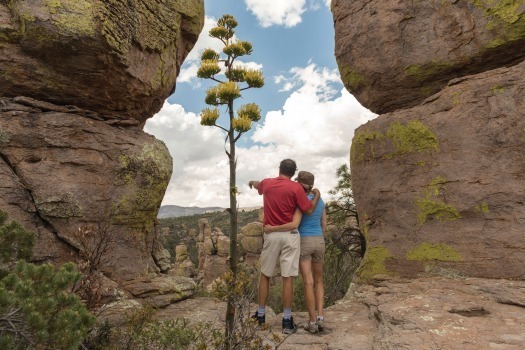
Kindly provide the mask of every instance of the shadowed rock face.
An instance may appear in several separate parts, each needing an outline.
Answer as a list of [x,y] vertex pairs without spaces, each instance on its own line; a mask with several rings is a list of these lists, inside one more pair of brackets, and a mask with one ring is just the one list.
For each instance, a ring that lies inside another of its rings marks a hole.
[[517,63],[525,58],[525,4],[521,1],[443,0],[418,1],[386,0],[371,1],[367,0],[346,1],[334,0],[332,4],[336,35],[335,53],[342,79],[347,89],[366,107],[376,113],[385,113],[417,105],[426,98],[442,89],[450,79]]
[[[186,280],[179,288],[160,273],[171,267],[161,260],[163,248],[156,239],[156,217],[172,172],[172,159],[165,145],[142,131],[142,125],[160,109],[164,100],[174,89],[179,68],[196,41],[204,23],[203,0],[161,1],[32,0],[0,2],[0,209],[38,235],[34,255],[35,260],[59,264],[65,261],[76,261],[101,240],[107,244],[98,267],[109,290],[104,297],[111,301],[123,297],[150,298],[157,305],[163,305],[188,296],[194,283]],[[147,291],[141,291],[145,281],[149,283]]]
[[143,123],[160,109],[166,97],[174,91],[176,78],[181,64],[195,43],[203,25],[203,6],[201,0],[171,1],[148,1],[135,0],[127,1],[69,0],[56,1],[33,0],[27,1],[0,2],[0,95],[9,97],[26,96],[62,105],[71,104],[107,115],[131,117]]
[[453,82],[439,93],[419,106],[383,115],[358,128],[354,137],[351,150],[352,181],[355,198],[368,238],[368,251],[360,272],[362,277],[368,278],[380,273],[414,277],[421,273],[448,269],[467,276],[525,279],[525,238],[523,234],[525,219],[525,154],[525,104],[523,99],[525,68],[525,62],[513,67],[493,70]]
[[105,121],[94,120],[79,113],[42,110],[35,106],[29,106],[4,99],[0,112],[0,177],[2,185],[0,200],[0,208],[9,212],[11,218],[19,221],[38,232],[39,236],[35,250],[35,259],[56,262],[66,261],[82,247],[77,229],[86,226],[109,226],[108,231],[114,238],[105,261],[107,265],[103,270],[116,280],[130,280],[144,273],[160,271],[152,259],[151,253],[155,236],[155,222],[157,213],[172,172],[172,159],[164,144],[135,127],[123,129],[108,125]]
[[379,274],[413,278],[425,274],[446,274],[495,278],[525,279],[524,192],[525,159],[522,151],[525,145],[525,117],[523,95],[525,84],[524,42],[525,34],[525,3],[521,1],[405,1],[389,0],[348,2],[336,0],[332,3],[336,32],[336,55],[345,86],[367,107],[382,115],[357,129],[352,141],[351,156],[352,185],[363,231],[367,238],[367,252],[358,273],[360,281],[367,282]]

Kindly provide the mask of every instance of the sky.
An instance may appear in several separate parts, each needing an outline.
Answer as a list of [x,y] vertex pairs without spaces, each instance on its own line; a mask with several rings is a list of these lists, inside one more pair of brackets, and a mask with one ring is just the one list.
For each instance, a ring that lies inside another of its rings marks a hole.
[[[195,46],[186,59],[177,78],[176,91],[166,100],[162,109],[146,123],[144,130],[166,144],[173,158],[173,174],[161,205],[209,207],[229,207],[229,167],[225,149],[225,133],[216,127],[202,126],[198,114],[207,106],[204,101],[205,90],[213,83],[196,77],[201,52],[208,47],[222,53],[222,42],[209,36],[208,32],[223,14],[233,15],[237,19],[236,38],[253,43],[253,54],[242,57],[240,64],[263,71],[265,82],[264,88],[245,90],[236,107],[248,103],[256,103],[260,106],[262,119],[252,125],[252,130],[242,135],[237,144],[237,170],[238,204],[240,208],[262,207],[262,198],[256,191],[248,188],[248,181],[278,176],[279,162],[288,157],[296,161],[299,170],[307,170],[315,175],[315,184],[325,201],[330,199],[328,192],[337,184],[336,169],[343,164],[349,164],[350,145],[355,129],[377,116],[360,105],[358,101],[344,89],[335,61],[333,17],[330,11],[330,0],[291,0],[270,2],[266,0],[205,0],[205,26]],[[227,126],[226,109],[222,109],[218,123]]]

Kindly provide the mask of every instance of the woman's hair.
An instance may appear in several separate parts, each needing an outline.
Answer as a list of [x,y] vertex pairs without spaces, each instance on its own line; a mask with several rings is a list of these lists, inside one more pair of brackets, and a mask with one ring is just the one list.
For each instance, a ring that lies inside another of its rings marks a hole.
[[281,161],[279,168],[279,173],[287,176],[292,177],[295,173],[297,169],[296,162],[290,159],[285,159]]

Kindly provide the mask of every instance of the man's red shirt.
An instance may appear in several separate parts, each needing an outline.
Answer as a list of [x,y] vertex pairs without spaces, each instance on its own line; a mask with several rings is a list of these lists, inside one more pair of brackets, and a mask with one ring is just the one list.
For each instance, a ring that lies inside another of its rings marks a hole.
[[297,207],[302,211],[306,211],[312,207],[312,203],[308,198],[303,188],[300,184],[285,177],[278,177],[263,179],[257,186],[259,194],[263,195],[264,211],[264,225],[268,224],[273,226],[286,224],[293,220],[293,215]]

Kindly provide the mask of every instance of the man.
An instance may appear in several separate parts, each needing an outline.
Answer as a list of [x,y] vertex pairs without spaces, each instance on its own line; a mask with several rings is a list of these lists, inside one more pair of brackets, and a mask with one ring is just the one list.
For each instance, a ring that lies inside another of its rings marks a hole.
[[[298,276],[298,270],[300,251],[300,238],[296,227],[290,231],[275,232],[264,234],[264,243],[261,255],[261,272],[258,293],[258,309],[254,316],[261,325],[265,322],[265,309],[269,294],[269,285],[270,277],[274,276],[278,259],[279,260],[283,285],[282,290],[282,298],[284,314],[282,323],[283,333],[288,334],[294,333],[297,328],[293,321],[291,309],[293,296],[293,276]],[[292,222],[296,208],[309,215],[314,211],[321,195],[317,189],[313,189],[314,199],[310,201],[301,185],[291,180],[297,169],[295,161],[286,158],[280,164],[278,177],[249,182],[249,187],[257,189],[259,194],[263,195],[264,211],[264,225],[280,226]]]

